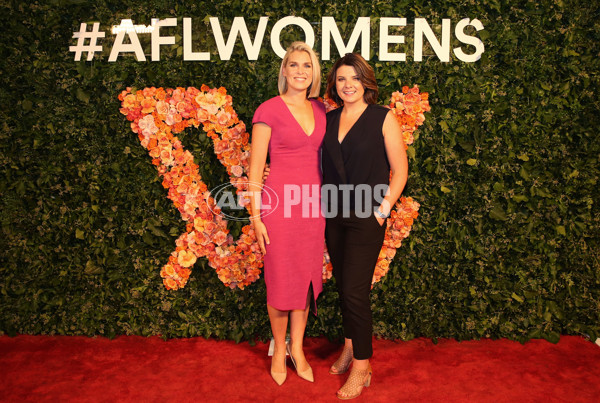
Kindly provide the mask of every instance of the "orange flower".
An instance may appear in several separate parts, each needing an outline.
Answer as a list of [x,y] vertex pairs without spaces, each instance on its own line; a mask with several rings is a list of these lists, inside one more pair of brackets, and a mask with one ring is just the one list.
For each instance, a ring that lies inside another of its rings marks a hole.
[[164,100],[166,97],[166,93],[163,88],[158,88],[155,95],[155,98],[159,100]]
[[163,279],[163,281],[164,286],[169,290],[176,290],[179,288],[177,282],[174,280],[170,278],[167,278]]
[[378,262],[377,266],[382,270],[384,274],[388,271],[389,267],[389,260],[385,259],[383,259]]
[[166,276],[170,277],[174,276],[176,274],[173,265],[169,264],[166,264],[163,268],[165,274],[165,278]]
[[123,108],[132,109],[136,107],[137,101],[136,96],[132,94],[130,94],[126,96],[125,97],[122,104]]

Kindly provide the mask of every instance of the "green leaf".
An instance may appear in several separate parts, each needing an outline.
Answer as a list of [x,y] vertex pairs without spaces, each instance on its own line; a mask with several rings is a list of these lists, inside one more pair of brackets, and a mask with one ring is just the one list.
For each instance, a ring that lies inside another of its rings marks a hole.
[[80,230],[81,229],[76,229],[75,234],[77,239],[84,239],[84,231]]
[[566,230],[564,226],[560,225],[555,227],[558,234],[565,236],[566,236]]
[[76,92],[76,95],[79,100],[85,103],[89,103],[90,98],[90,94],[86,92],[80,88],[78,88]]
[[530,176],[528,171],[523,167],[521,167],[519,171],[519,175],[525,180],[529,181],[530,180]]
[[548,341],[554,344],[558,343],[560,340],[560,334],[556,332],[548,332],[550,333],[546,333],[542,334],[542,337]]
[[506,214],[502,208],[498,205],[496,205],[489,213],[490,218],[497,220],[503,221],[507,220],[507,218]]
[[104,272],[104,270],[100,267],[95,264],[92,260],[88,260],[85,267],[84,272],[85,274],[92,275],[100,274]]
[[516,294],[516,293],[513,292],[511,295],[511,297],[515,300],[520,303],[523,303],[524,301],[524,299]]
[[442,185],[440,188],[441,191],[445,193],[449,193],[452,191],[447,187]]
[[25,112],[31,111],[33,104],[30,100],[26,99],[22,102],[22,107]]
[[466,163],[471,166],[473,166],[477,164],[477,160],[472,158],[468,159]]

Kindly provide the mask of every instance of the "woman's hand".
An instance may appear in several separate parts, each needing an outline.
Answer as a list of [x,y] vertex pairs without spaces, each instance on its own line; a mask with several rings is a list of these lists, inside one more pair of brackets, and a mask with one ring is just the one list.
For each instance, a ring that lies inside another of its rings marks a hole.
[[270,168],[269,164],[265,164],[265,167],[263,172],[262,181],[264,183],[268,177],[270,173]]
[[255,233],[258,243],[264,256],[266,253],[266,248],[265,243],[270,245],[270,241],[266,227],[263,222],[259,220],[256,220],[252,222],[254,229]]

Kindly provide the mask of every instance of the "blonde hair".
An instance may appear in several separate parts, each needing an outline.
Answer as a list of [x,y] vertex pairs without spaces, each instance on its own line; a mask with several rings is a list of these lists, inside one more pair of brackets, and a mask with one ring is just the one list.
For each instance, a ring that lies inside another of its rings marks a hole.
[[280,95],[287,93],[287,81],[283,74],[284,68],[288,62],[291,53],[298,51],[303,51],[309,54],[312,66],[312,81],[307,90],[307,98],[314,98],[319,96],[321,83],[321,70],[317,55],[310,46],[305,43],[300,41],[293,42],[287,49],[286,53],[282,61],[280,68],[278,80],[278,89]]

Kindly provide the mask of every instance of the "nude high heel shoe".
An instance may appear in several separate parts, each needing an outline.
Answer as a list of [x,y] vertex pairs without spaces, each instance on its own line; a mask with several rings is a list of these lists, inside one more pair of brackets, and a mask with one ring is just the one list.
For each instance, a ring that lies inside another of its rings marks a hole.
[[309,366],[307,370],[301,371],[297,368],[296,362],[291,352],[291,349],[289,343],[287,346],[287,351],[291,358],[291,360],[298,374],[301,378],[306,380],[310,382],[314,382],[314,377],[312,369],[309,364]]
[[273,379],[276,383],[280,386],[284,383],[287,377],[287,356],[285,356],[284,361],[284,365],[286,366],[286,370],[283,372],[274,372],[271,365],[271,370],[270,372]]

